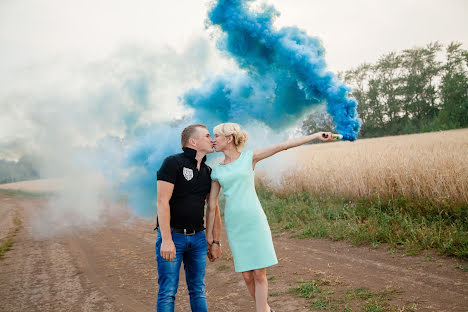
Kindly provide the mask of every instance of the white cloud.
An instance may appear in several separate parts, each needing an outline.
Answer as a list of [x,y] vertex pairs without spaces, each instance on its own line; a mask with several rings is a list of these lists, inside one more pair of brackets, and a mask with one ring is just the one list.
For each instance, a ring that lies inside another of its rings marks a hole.
[[430,42],[437,41],[447,44],[452,41],[460,41],[468,49],[468,37],[465,32],[468,27],[467,13],[468,9],[468,2],[464,0],[357,0],[353,1],[341,0],[293,0],[270,0],[282,14],[276,23],[277,27],[296,25],[300,28],[305,29],[309,35],[321,37],[327,52],[327,62],[332,70],[346,70],[365,62],[375,62],[382,54],[420,46],[424,46]]

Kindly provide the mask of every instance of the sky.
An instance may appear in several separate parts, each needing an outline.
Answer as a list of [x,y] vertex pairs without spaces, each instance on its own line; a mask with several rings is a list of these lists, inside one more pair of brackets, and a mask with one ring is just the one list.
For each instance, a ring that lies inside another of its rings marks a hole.
[[[188,89],[201,83],[206,76],[234,67],[234,63],[221,55],[215,46],[216,30],[205,26],[206,14],[209,1],[177,0],[171,1],[150,0],[130,1],[110,0],[94,1],[32,0],[28,1],[2,0],[0,4],[0,94],[0,159],[16,159],[23,153],[34,152],[44,147],[42,139],[53,145],[59,142],[73,142],[77,145],[94,144],[106,134],[125,137],[125,122],[119,110],[133,111],[140,125],[170,120],[184,115],[186,109],[177,104],[179,97]],[[271,0],[266,2],[274,5],[281,15],[276,22],[275,27],[295,26],[320,39],[326,50],[326,59],[330,70],[334,72],[350,69],[364,62],[375,62],[382,54],[423,45],[436,41],[446,44],[452,41],[462,42],[464,49],[468,48],[468,1],[462,0],[328,0]],[[148,104],[143,107],[132,100],[132,89],[127,82],[145,77],[150,82],[147,86],[149,95]],[[102,98],[111,98],[115,104],[111,108]],[[59,138],[49,139],[53,133],[56,137],[57,129],[61,129]]]

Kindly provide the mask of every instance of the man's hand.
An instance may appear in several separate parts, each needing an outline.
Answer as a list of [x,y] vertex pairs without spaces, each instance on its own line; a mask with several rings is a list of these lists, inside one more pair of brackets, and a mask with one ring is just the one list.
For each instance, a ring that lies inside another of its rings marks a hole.
[[176,249],[172,239],[170,240],[163,240],[162,243],[160,251],[161,257],[168,261],[172,262],[176,255]]
[[213,238],[212,240],[212,235],[208,235],[207,233],[206,237],[207,247],[207,257],[209,258],[210,262],[213,262],[214,260],[212,257],[211,253],[211,249]]
[[221,256],[222,250],[221,252],[221,247],[217,244],[212,244],[209,249],[208,252],[208,257],[210,261],[210,262],[214,262],[215,260]]
[[212,245],[213,239],[213,235],[211,234],[206,234],[206,239],[208,247],[210,247]]

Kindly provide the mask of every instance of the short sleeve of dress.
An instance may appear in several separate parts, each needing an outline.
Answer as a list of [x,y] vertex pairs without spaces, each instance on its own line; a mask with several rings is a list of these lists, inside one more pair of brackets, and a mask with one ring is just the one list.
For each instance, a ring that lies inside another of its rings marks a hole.
[[244,152],[246,155],[246,159],[250,160],[252,163],[253,159],[253,151],[251,150],[247,150]]
[[212,180],[218,181],[217,174],[216,176],[217,171],[217,167],[219,166],[214,166],[211,170],[211,175],[210,175]]
[[246,150],[243,152],[243,156],[244,158],[243,162],[247,168],[248,167],[251,170],[253,171],[253,151],[251,150]]
[[163,162],[163,163],[160,168],[157,172],[157,180],[160,180],[175,184],[177,175],[178,167],[178,163],[175,157],[169,156]]

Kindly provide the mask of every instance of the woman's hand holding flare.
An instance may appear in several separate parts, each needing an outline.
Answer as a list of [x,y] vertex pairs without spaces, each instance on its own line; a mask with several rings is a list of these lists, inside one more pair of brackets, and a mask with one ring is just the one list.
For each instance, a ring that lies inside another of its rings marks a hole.
[[332,132],[319,132],[319,138],[321,142],[335,141],[336,140],[340,139],[341,135],[337,134],[333,134]]

